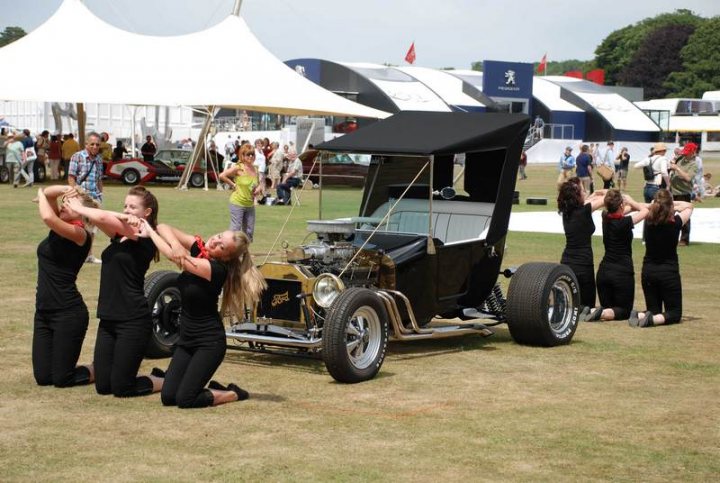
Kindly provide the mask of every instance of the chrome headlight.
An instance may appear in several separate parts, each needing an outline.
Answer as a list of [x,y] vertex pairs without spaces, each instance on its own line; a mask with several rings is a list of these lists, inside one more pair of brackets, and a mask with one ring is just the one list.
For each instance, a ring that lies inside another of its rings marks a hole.
[[337,297],[345,288],[344,283],[335,275],[326,273],[317,277],[313,289],[313,298],[318,305],[324,308],[329,308]]

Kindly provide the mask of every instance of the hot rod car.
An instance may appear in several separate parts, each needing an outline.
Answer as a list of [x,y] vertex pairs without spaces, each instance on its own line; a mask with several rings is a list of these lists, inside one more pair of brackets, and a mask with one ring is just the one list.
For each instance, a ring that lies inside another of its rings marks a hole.
[[[569,267],[553,263],[527,263],[516,269],[501,269],[520,155],[530,118],[519,114],[404,112],[318,146],[321,153],[364,153],[372,157],[357,218],[307,221],[308,230],[317,234],[314,242],[286,249],[283,262],[269,262],[258,266],[269,284],[259,304],[248,312],[246,319],[232,322],[226,333],[231,347],[268,352],[291,352],[322,357],[328,371],[338,382],[355,383],[373,378],[381,368],[389,340],[408,341],[470,334],[491,335],[493,325],[507,322],[511,336],[519,344],[553,346],[570,343],[578,324],[578,283]],[[159,271],[148,278],[145,291],[152,306],[155,326],[152,351],[156,355],[167,354],[177,335],[179,296],[175,283],[177,273]],[[497,280],[501,273],[511,278],[506,298]],[[463,169],[454,162],[455,154],[466,155]]]

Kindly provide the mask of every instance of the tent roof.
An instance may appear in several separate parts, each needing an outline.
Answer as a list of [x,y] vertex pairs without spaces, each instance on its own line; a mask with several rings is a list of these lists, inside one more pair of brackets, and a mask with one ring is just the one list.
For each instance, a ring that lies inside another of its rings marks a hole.
[[[222,22],[206,30],[186,35],[166,37],[140,35],[122,30],[108,24],[94,15],[78,0],[64,0],[57,12],[38,28],[26,36],[0,49],[0,65],[4,65],[6,74],[0,77],[0,97],[4,100],[23,100],[148,105],[221,106],[293,115],[331,115],[382,118],[390,114],[342,98],[305,79],[276,58],[261,45],[241,17],[230,15]],[[59,55],[44,56],[43,71],[49,75],[29,75],[24,69],[38,54],[50,48]]]
[[386,119],[362,128],[354,132],[316,146],[320,150],[366,153],[371,154],[399,154],[434,155],[470,152],[506,146],[513,142],[522,142],[529,126],[529,116],[522,114],[408,111],[403,111]]

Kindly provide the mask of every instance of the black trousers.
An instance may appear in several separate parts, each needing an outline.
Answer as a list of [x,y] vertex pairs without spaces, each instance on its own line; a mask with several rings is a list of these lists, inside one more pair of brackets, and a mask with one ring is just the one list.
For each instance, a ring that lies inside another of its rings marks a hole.
[[623,320],[628,319],[634,303],[634,291],[635,285],[634,278],[634,274],[624,267],[608,263],[601,262],[597,275],[597,289],[600,301],[600,305],[603,309],[608,308],[612,308],[615,314],[615,320]]
[[120,321],[101,320],[98,328],[96,344],[94,353],[95,385],[98,394],[112,394],[117,397],[133,397],[151,394],[153,386],[152,381],[147,377],[137,377],[138,370],[142,361],[152,330],[152,323],[150,317],[144,317],[139,319]]
[[564,263],[572,269],[578,281],[580,291],[581,305],[591,307],[595,307],[596,297],[596,284],[594,267],[591,265],[581,265]]
[[89,318],[87,308],[83,306],[68,310],[58,311],[35,311],[32,349],[32,357],[34,378],[39,386],[52,385],[56,387],[69,387],[89,383],[90,373],[86,367],[76,367],[88,326]]
[[226,342],[224,338],[198,347],[176,346],[166,375],[161,394],[162,405],[169,406],[176,405],[180,408],[201,408],[211,406],[213,402],[213,394],[205,387],[223,360],[226,352]]
[[[691,221],[689,218],[687,222],[682,228],[681,231],[680,240],[689,243],[690,239],[690,229]],[[691,194],[679,194],[677,195],[673,195],[673,199],[678,201],[682,201],[691,202],[692,200]]]
[[663,314],[667,324],[676,323],[680,322],[682,315],[682,291],[681,278],[679,272],[675,269],[669,269],[665,267],[660,267],[650,264],[644,264],[642,269],[641,280],[647,310],[655,314]]

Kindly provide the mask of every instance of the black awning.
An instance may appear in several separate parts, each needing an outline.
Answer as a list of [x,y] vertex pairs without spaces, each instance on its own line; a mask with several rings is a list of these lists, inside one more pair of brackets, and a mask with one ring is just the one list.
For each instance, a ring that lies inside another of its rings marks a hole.
[[404,111],[353,132],[316,146],[319,150],[376,154],[438,155],[472,152],[503,146],[508,146],[529,128],[530,118],[523,114]]

